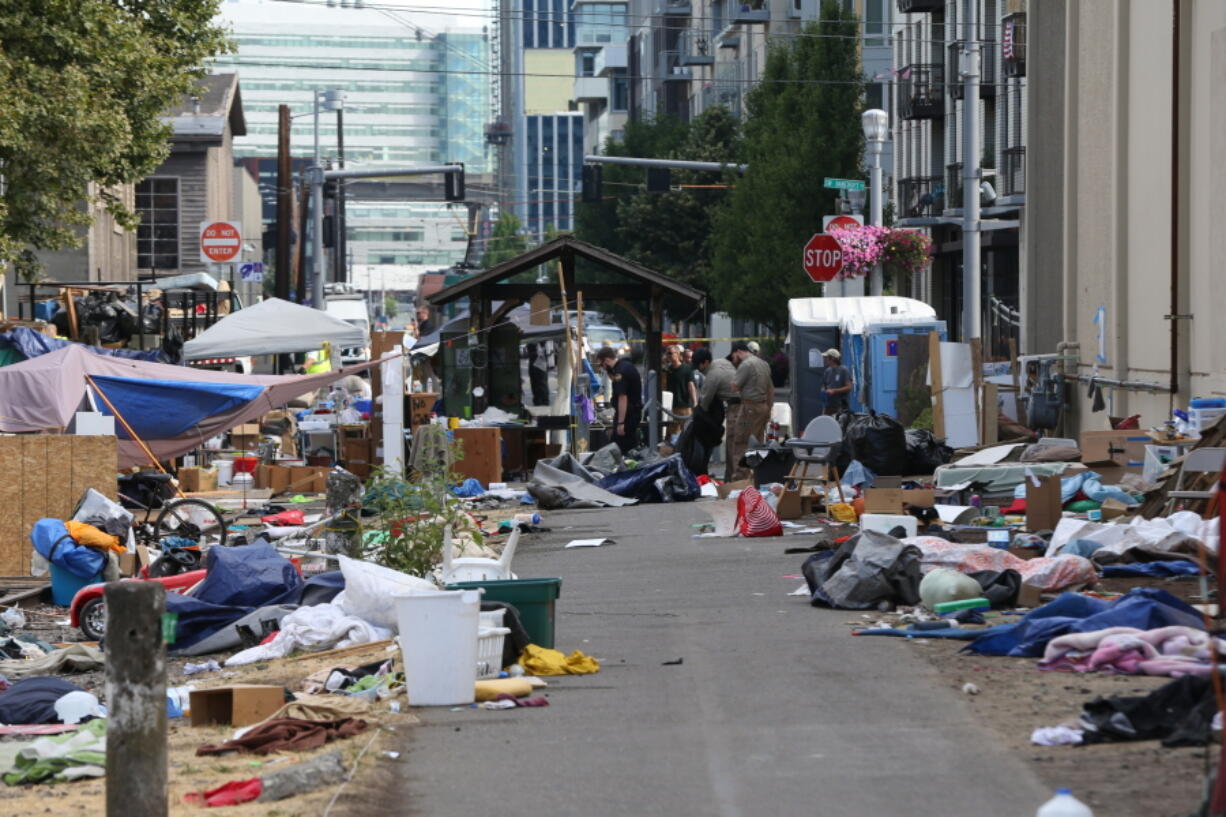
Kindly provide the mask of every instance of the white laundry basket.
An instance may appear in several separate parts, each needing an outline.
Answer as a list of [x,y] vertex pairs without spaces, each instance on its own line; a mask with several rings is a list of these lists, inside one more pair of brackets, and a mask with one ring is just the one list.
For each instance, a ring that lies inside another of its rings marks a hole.
[[396,597],[400,644],[405,671],[409,703],[413,706],[451,705],[468,704],[474,702],[477,671],[477,655],[481,591],[477,590],[423,592]]
[[477,646],[477,679],[482,680],[496,678],[501,674],[504,642],[505,637],[510,633],[510,629],[502,625],[506,612],[505,608],[492,611],[484,611],[480,613],[479,630]]

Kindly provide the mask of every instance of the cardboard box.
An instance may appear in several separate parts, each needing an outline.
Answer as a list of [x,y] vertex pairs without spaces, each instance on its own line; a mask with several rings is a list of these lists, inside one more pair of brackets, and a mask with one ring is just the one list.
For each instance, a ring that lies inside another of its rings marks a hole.
[[1020,587],[1016,605],[1018,607],[1034,608],[1043,605],[1041,589],[1036,586],[1023,583]]
[[933,489],[873,488],[864,490],[865,513],[900,514],[905,512],[906,506],[913,507],[933,507],[935,503],[935,493]]
[[1100,470],[1094,466],[1114,464],[1124,469],[1139,473],[1144,461],[1145,445],[1153,442],[1146,433],[1136,430],[1128,431],[1092,431],[1082,432],[1080,439],[1082,462],[1090,466],[1094,470]]
[[137,552],[129,551],[118,555],[118,567],[121,576],[126,577],[134,576],[140,568],[140,562]]
[[441,396],[437,393],[423,393],[412,393],[406,397],[406,414],[411,429],[430,422],[430,415],[435,404]]
[[231,447],[238,450],[253,451],[257,449],[262,438],[259,423],[241,424],[230,431]]
[[456,439],[462,443],[462,456],[456,462],[452,470],[464,478],[474,478],[486,487],[492,482],[502,482],[501,431],[497,428],[470,427],[457,429],[453,432]]
[[369,463],[373,462],[375,446],[374,441],[368,438],[347,438],[342,438],[342,460],[346,462],[354,462]]
[[1041,477],[1027,477],[1025,481],[1026,491],[1026,526],[1029,531],[1054,530],[1062,517],[1061,476],[1043,476]]
[[290,479],[284,491],[292,493],[323,493],[326,489],[326,478],[330,468],[323,466],[294,466],[290,469]]
[[717,485],[717,494],[720,499],[726,499],[732,492],[741,490],[748,487],[752,487],[752,480],[747,479],[736,481],[728,482],[721,485]]
[[279,686],[249,685],[233,685],[190,692],[191,726],[219,725],[226,726],[244,726],[258,723],[272,714],[285,703],[285,690]]
[[197,492],[216,491],[218,486],[218,478],[216,470],[197,467],[184,467],[179,469],[178,474],[179,483],[182,490],[189,493]]
[[268,465],[257,466],[255,477],[255,487],[259,489],[270,489],[275,494],[284,493],[291,481],[291,468],[286,466]]
[[1125,515],[1130,513],[1129,506],[1115,499],[1107,498],[1101,505],[1101,512],[1103,521],[1108,521]]
[[812,513],[813,503],[813,497],[810,490],[798,488],[785,488],[778,501],[776,509],[776,513],[781,520],[789,520],[804,517]]
[[373,468],[372,463],[351,461],[344,466],[346,470],[364,481],[370,478]]

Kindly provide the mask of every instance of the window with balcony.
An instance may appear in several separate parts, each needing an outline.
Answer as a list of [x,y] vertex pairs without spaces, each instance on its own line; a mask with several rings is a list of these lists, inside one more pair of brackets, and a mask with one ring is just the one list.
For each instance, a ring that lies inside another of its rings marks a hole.
[[610,106],[612,111],[623,112],[628,110],[630,90],[628,77],[625,71],[619,71],[612,74],[611,79],[611,93]]
[[576,32],[576,45],[601,45],[627,42],[629,33],[625,3],[584,3],[581,13],[577,13]]
[[577,53],[576,58],[576,75],[582,77],[591,77],[595,76],[595,68],[596,52],[593,50],[582,50]]
[[175,177],[146,178],[135,186],[135,199],[136,211],[141,218],[137,231],[137,265],[139,269],[158,270],[171,270],[179,268],[179,179]]

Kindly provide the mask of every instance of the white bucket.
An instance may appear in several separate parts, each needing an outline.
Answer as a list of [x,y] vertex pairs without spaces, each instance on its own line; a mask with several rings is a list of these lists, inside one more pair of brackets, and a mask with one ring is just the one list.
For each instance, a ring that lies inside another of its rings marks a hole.
[[229,485],[233,475],[234,462],[230,459],[219,459],[215,462],[218,478],[218,485]]
[[400,644],[405,671],[409,702],[411,706],[460,705],[474,703],[477,668],[477,650],[481,591],[464,590],[425,592],[396,597]]

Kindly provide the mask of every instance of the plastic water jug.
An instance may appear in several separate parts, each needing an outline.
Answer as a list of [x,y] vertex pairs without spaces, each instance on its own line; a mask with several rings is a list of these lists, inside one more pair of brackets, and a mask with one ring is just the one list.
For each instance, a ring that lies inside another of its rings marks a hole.
[[1036,817],[1094,817],[1091,809],[1072,795],[1069,789],[1062,788],[1057,790],[1056,795],[1040,807],[1036,813]]

